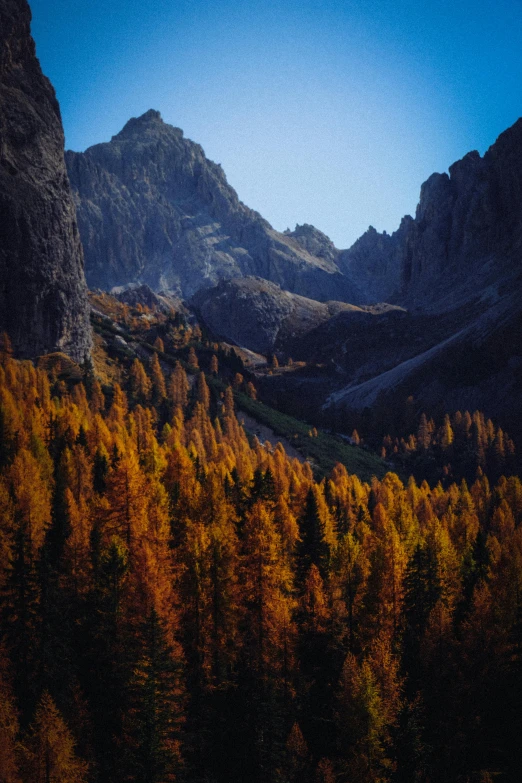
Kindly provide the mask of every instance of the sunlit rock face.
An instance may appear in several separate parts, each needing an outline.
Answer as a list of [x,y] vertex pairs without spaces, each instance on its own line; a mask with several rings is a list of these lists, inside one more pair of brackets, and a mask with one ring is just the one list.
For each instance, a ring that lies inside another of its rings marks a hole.
[[221,280],[248,275],[255,275],[276,283],[284,289],[319,300],[358,298],[358,292],[339,271],[333,254],[317,256],[294,237],[276,232],[261,216],[241,203],[220,166],[207,159],[201,147],[184,137],[181,130],[163,122],[159,112],[151,110],[138,118],[131,119],[110,142],[96,145],[83,153],[66,152],[66,161],[77,207],[79,225],[86,257],[86,274],[89,285],[106,289],[131,283],[147,283],[154,291],[165,290],[187,298],[202,288],[209,288]]
[[86,287],[83,270],[83,256],[73,202],[64,161],[64,138],[59,108],[52,85],[42,73],[30,32],[31,12],[25,0],[0,0],[0,331],[7,331],[18,356],[29,357],[57,350],[65,352],[79,362],[88,356],[91,343]]

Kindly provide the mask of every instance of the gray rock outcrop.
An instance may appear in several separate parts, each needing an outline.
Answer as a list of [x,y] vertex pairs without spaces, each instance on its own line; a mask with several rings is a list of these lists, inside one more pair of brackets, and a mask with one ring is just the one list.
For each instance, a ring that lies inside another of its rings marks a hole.
[[332,241],[326,235],[311,224],[298,224],[292,232],[288,230],[284,232],[285,236],[290,237],[297,241],[309,254],[318,258],[322,258],[333,264],[337,264],[339,252]]
[[83,361],[89,354],[91,339],[87,293],[83,270],[83,254],[64,159],[64,139],[59,108],[52,85],[42,73],[30,32],[31,13],[26,0],[0,0],[0,331],[7,331],[17,356],[28,357],[55,351],[63,351],[77,361]]
[[288,292],[271,282],[256,277],[245,277],[222,282],[212,289],[201,291],[193,301],[205,323],[214,333],[256,352],[265,353],[273,351],[307,334],[342,311],[357,311],[361,308],[335,301],[323,303]]

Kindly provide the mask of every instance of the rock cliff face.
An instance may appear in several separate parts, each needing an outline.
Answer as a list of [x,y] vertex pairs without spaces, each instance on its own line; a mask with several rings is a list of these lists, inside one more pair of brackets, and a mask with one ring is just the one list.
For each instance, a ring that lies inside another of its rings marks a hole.
[[[381,300],[401,304],[406,312],[385,312],[377,318],[341,313],[303,336],[291,347],[292,357],[329,364],[333,371],[321,383],[327,410],[341,418],[346,409],[362,410],[377,405],[383,410],[399,410],[410,397],[427,410],[480,409],[501,422],[512,433],[522,437],[522,398],[520,394],[522,356],[522,119],[501,135],[483,157],[473,151],[451,166],[448,174],[433,174],[422,186],[415,218],[405,217],[394,235],[380,234],[371,227],[350,249],[339,252],[334,261],[369,302]],[[303,377],[273,377],[271,392],[286,400],[293,396],[296,411],[307,393]],[[311,393],[317,381],[311,377],[307,384]],[[320,395],[316,388],[316,406]]]
[[151,110],[138,118],[134,118],[108,143],[96,145],[83,153],[66,152],[66,161],[77,207],[79,226],[86,256],[86,274],[89,285],[106,289],[131,283],[145,283],[156,291],[163,290],[187,297],[224,279],[254,274],[274,282],[285,289],[320,300],[336,297],[345,299],[355,293],[331,257],[316,257],[294,237],[278,233],[257,213],[244,206],[228,183],[221,167],[206,158],[201,147],[183,136],[182,131],[163,122],[159,112]]
[[288,230],[284,232],[286,236],[295,240],[309,253],[313,256],[324,259],[333,264],[337,264],[339,253],[331,240],[322,232],[310,224],[305,224],[296,226],[293,232]]
[[[519,366],[520,350],[512,336],[520,333],[522,276],[522,119],[504,133],[482,158],[473,151],[449,168],[449,174],[433,174],[422,186],[415,217],[406,216],[394,234],[379,233],[372,227],[348,250],[338,250],[326,236],[308,223],[280,235],[262,217],[242,204],[219,166],[206,159],[201,147],[183,137],[182,131],[165,124],[157,112],[151,111],[129,123],[110,143],[97,145],[82,154],[67,153],[68,170],[73,185],[91,285],[107,288],[131,284],[147,284],[154,290],[192,298],[208,326],[220,336],[257,351],[277,351],[314,362],[326,369],[330,407],[371,407],[379,396],[395,404],[398,394],[428,400],[428,391],[462,407],[477,405],[501,416],[514,407],[496,392],[495,378],[504,378],[501,388],[509,388],[510,367]],[[498,334],[505,335],[502,352],[495,347]]]
[[362,300],[375,303],[389,300],[397,297],[401,290],[404,276],[403,268],[407,254],[407,243],[414,220],[409,216],[405,216],[402,221],[400,228],[391,235],[377,232],[372,226],[358,239],[350,249],[339,252],[336,260],[344,273],[360,290]]
[[59,107],[51,84],[41,71],[30,32],[31,12],[25,0],[0,0],[0,330],[9,332],[16,355],[30,357],[53,351],[63,351],[79,362],[88,356],[91,342],[86,286],[83,271],[83,256],[70,189],[64,162],[64,140]]
[[522,221],[520,203],[522,175],[522,119],[500,137],[482,158],[474,151],[450,167],[449,174],[434,174],[423,184],[415,217],[406,216],[394,234],[379,233],[372,227],[348,250],[338,250],[322,232],[307,223],[280,235],[258,214],[244,206],[228,183],[221,167],[207,160],[200,146],[184,138],[182,131],[164,123],[158,112],[151,111],[132,121],[109,143],[96,145],[83,153],[66,153],[66,161],[77,205],[80,230],[86,254],[86,273],[90,285],[107,289],[130,283],[145,283],[158,292],[163,289],[187,297],[224,279],[253,275],[274,282],[283,289],[321,301],[335,299],[360,305],[388,301],[416,309],[455,308],[489,285],[508,265],[522,244]]
[[522,118],[502,134],[482,158],[475,150],[451,166],[448,174],[433,174],[422,186],[415,218],[406,217],[393,235],[380,234],[371,229],[347,251],[342,251],[337,260],[342,271],[371,296],[397,301],[410,307],[425,309],[446,304],[452,307],[472,298],[492,284],[496,285],[510,274],[514,259],[518,259],[522,246]]
[[[389,286],[388,295],[403,304],[410,312],[411,318],[404,320],[402,329],[389,340],[388,359],[379,361],[378,352],[359,352],[366,365],[355,372],[346,372],[346,383],[328,398],[328,406],[361,409],[374,405],[378,401],[392,408],[411,395],[428,408],[444,402],[446,410],[479,408],[502,421],[515,434],[522,435],[522,399],[520,392],[522,357],[522,269],[520,262],[522,251],[522,120],[517,120],[482,157],[473,151],[451,166],[448,174],[434,174],[423,184],[415,219],[407,221],[391,238],[373,233],[367,255],[385,280],[384,270],[393,258],[400,274]],[[337,344],[330,343],[330,349],[342,350],[341,340],[347,340],[350,335],[337,329]],[[344,256],[349,262],[356,263],[353,248]]]

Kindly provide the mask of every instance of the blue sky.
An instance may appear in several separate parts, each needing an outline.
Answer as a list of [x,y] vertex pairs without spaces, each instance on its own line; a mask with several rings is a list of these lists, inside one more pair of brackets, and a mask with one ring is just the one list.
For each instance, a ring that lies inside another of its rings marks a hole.
[[208,157],[221,164],[242,201],[257,210],[279,230],[305,222],[312,223],[329,235],[339,247],[348,247],[371,223],[379,230],[394,231],[405,213],[414,213],[421,183],[434,171],[442,171],[472,148],[484,152],[522,113],[522,0],[415,0],[242,0],[155,0],[149,3],[138,0],[32,0],[33,33],[42,67],[54,84],[61,106],[68,148],[79,150],[111,138],[130,118],[152,108],[203,146]]

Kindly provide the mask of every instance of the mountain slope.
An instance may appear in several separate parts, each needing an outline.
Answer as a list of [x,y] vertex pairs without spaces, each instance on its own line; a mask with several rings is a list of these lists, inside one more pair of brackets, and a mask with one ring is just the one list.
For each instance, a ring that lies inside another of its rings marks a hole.
[[212,289],[203,291],[194,299],[194,303],[207,326],[217,335],[224,335],[237,344],[254,351],[264,353],[283,348],[289,341],[300,338],[327,321],[338,312],[348,310],[359,310],[360,308],[344,303],[331,301],[323,303],[283,290],[274,283],[259,278],[245,277],[223,282]]
[[[103,288],[141,282],[194,300],[207,325],[220,336],[257,351],[277,351],[326,368],[324,394],[330,396],[328,405],[363,408],[397,392],[428,400],[428,387],[440,395],[450,394],[452,375],[474,377],[480,392],[462,383],[450,398],[468,407],[466,395],[485,409],[505,413],[510,405],[487,381],[493,336],[507,322],[499,380],[520,355],[516,340],[521,284],[519,260],[522,250],[522,119],[500,136],[483,157],[473,151],[451,166],[448,174],[433,174],[422,186],[415,217],[406,216],[394,234],[379,233],[372,227],[348,250],[338,250],[322,232],[307,223],[280,235],[260,216],[241,204],[220,167],[206,159],[201,147],[184,138],[181,131],[164,123],[157,112],[151,111],[129,123],[110,143],[97,145],[82,153],[67,153],[67,163],[77,202],[80,229],[86,250],[88,281]],[[352,307],[330,307],[334,300],[351,303]],[[369,309],[382,301],[399,307]]]
[[83,153],[66,152],[66,162],[76,201],[80,231],[85,251],[88,285],[105,289],[136,282],[148,284],[154,291],[165,290],[188,298],[201,288],[209,288],[220,280],[247,275],[255,275],[274,282],[285,289],[320,300],[358,296],[332,259],[314,256],[293,237],[278,233],[257,213],[244,206],[228,183],[221,167],[206,158],[201,147],[183,136],[182,131],[163,122],[159,113],[152,110],[138,118],[134,118],[108,143],[95,145]]
[[83,256],[70,189],[64,162],[64,139],[59,108],[52,85],[41,71],[30,32],[31,11],[25,0],[0,0],[0,331],[7,330],[17,356],[28,357],[59,350],[81,362],[88,355],[91,343],[86,287],[83,271]]

